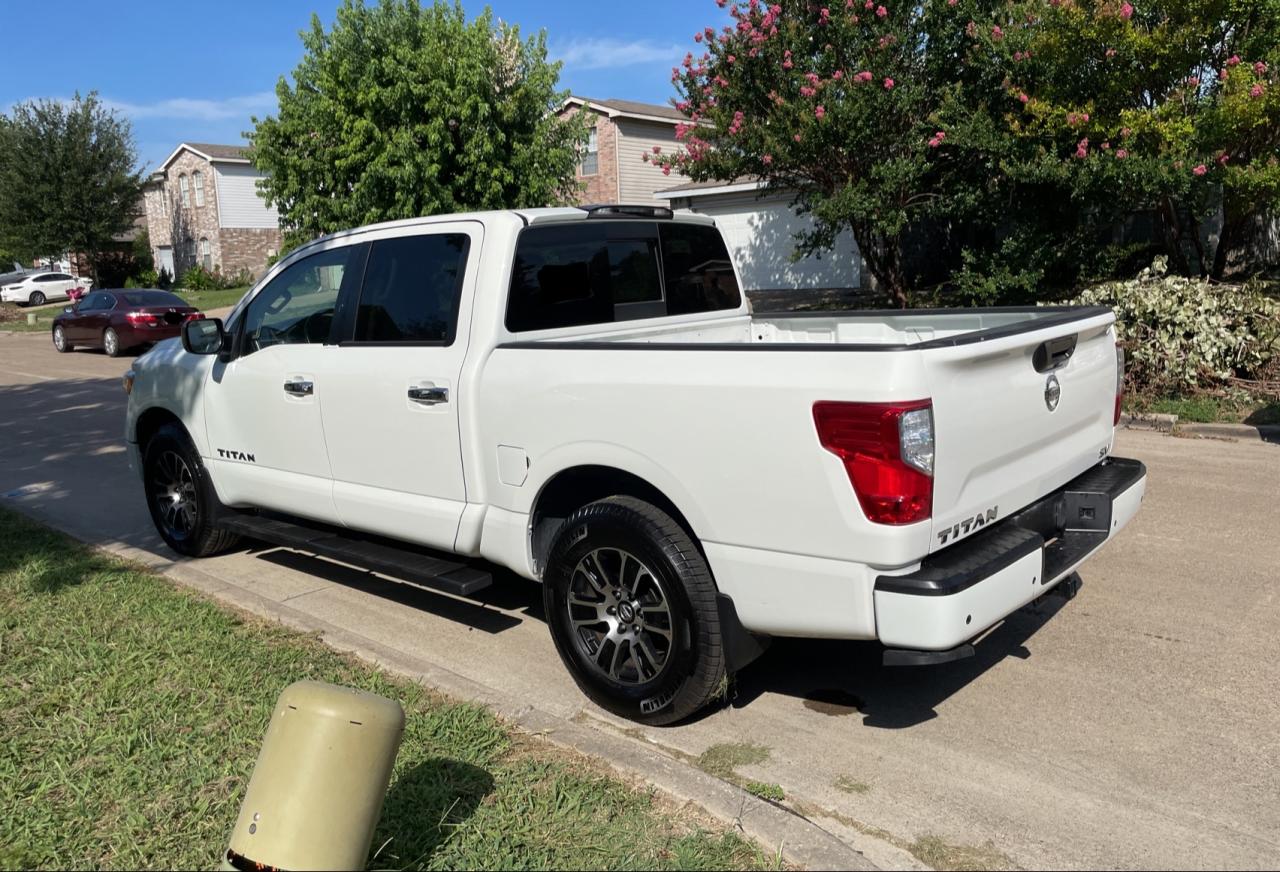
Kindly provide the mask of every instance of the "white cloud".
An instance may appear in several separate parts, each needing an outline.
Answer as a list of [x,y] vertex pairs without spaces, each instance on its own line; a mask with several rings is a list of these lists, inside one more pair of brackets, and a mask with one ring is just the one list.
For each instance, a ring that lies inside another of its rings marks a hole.
[[204,121],[214,121],[241,118],[273,111],[277,106],[276,94],[270,90],[253,94],[219,99],[173,98],[147,103],[134,103],[103,98],[106,106],[134,119],[159,118]]
[[554,59],[562,60],[567,68],[582,69],[606,69],[646,64],[673,63],[683,56],[683,50],[676,44],[659,44],[647,39],[627,41],[611,38],[586,37],[573,39],[564,43],[553,45],[549,48],[549,54]]

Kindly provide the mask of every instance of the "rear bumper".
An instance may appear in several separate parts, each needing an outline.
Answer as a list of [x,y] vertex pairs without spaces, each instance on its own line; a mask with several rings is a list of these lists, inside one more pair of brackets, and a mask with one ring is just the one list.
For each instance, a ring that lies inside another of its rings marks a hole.
[[967,642],[1053,587],[1125,526],[1137,510],[1145,492],[1146,468],[1140,461],[1112,457],[1013,516],[986,531],[926,558],[917,570],[901,575],[879,574],[873,592],[878,639],[888,647],[939,652]]

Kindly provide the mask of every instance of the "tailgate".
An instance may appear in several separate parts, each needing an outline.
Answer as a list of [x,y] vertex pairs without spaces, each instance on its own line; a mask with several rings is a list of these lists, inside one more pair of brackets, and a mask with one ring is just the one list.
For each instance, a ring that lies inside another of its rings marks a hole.
[[[1008,516],[1090,468],[1109,453],[1112,442],[1117,373],[1113,315],[1092,312],[1077,321],[992,340],[922,350],[933,401],[936,442],[931,553],[963,539],[992,522]],[[1074,349],[1063,359],[1074,337]]]

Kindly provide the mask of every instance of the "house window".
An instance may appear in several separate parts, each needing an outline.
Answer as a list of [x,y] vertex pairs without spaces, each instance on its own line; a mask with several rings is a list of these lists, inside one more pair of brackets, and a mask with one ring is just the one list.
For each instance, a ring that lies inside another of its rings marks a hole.
[[580,175],[593,175],[598,173],[598,155],[597,132],[595,127],[592,127],[589,133],[589,137],[580,167]]
[[192,176],[192,184],[194,188],[195,204],[198,207],[204,207],[205,199],[203,184],[203,174],[197,170]]
[[183,208],[190,207],[190,194],[188,180],[185,174],[179,176],[179,185],[181,204]]
[[201,262],[205,270],[210,271],[212,270],[211,248],[209,240],[203,237],[200,241],[200,252]]

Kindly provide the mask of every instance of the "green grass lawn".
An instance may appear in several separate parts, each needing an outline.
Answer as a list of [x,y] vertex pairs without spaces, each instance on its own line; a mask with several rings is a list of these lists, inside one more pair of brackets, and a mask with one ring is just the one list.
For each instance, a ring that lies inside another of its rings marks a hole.
[[0,509],[0,868],[214,868],[228,838],[277,694],[290,683],[304,677],[358,687],[401,700],[407,715],[406,732],[373,847],[372,868],[759,868],[777,864],[741,838],[603,773],[597,765],[512,730],[480,706],[452,702],[406,680],[394,678],[301,634],[235,614],[154,575],[104,556],[7,510]]
[[1213,422],[1247,423],[1253,425],[1280,424],[1280,402],[1272,402],[1258,398],[1235,400],[1207,395],[1200,396],[1161,398],[1135,398],[1126,404],[1130,411],[1146,413],[1176,414],[1180,421],[1204,423]]
[[178,295],[203,311],[208,311],[234,305],[241,299],[248,290],[247,285],[228,289],[197,292],[184,290],[176,291]]

